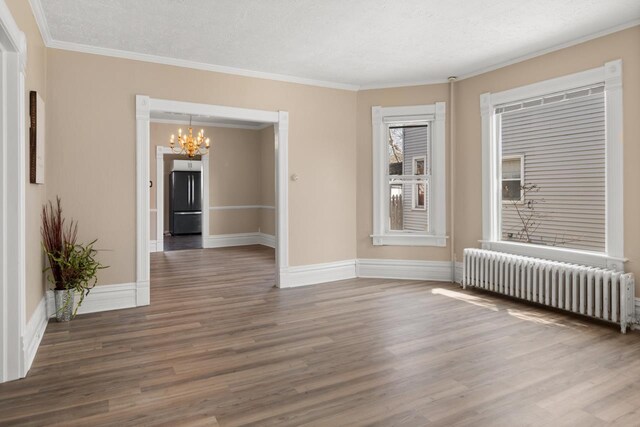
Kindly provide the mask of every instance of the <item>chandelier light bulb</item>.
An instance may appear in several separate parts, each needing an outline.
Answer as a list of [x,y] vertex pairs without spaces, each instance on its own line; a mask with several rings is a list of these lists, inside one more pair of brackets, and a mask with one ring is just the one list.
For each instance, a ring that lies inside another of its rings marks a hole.
[[178,129],[178,137],[177,139],[179,147],[176,147],[175,140],[175,135],[171,134],[169,145],[173,152],[180,154],[184,154],[190,158],[194,158],[195,156],[207,154],[210,146],[210,140],[204,137],[204,129],[200,129],[194,137],[192,125],[191,124],[191,118],[187,133],[186,131],[184,135],[181,128]]

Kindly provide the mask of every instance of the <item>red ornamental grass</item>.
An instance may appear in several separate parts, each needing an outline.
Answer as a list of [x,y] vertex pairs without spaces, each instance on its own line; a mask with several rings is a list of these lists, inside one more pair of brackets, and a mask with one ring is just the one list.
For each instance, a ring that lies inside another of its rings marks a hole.
[[55,206],[51,201],[42,207],[42,223],[41,232],[43,240],[43,245],[48,257],[50,268],[50,272],[53,278],[56,290],[64,290],[65,288],[62,269],[58,263],[53,261],[54,257],[67,259],[68,252],[75,248],[77,239],[77,222],[71,220],[67,225],[62,215],[61,200],[57,197]]

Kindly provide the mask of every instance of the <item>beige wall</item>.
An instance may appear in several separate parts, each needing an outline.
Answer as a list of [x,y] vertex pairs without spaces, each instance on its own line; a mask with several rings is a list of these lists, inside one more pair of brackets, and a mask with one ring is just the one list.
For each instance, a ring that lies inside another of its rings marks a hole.
[[102,261],[112,267],[99,274],[99,284],[127,283],[135,281],[135,94],[144,94],[157,98],[289,112],[289,170],[300,175],[300,180],[289,186],[289,245],[291,266],[336,261],[355,258],[355,126],[356,96],[354,92],[272,81],[52,49],[47,49],[48,140],[47,175],[51,194],[59,193],[66,202],[67,212],[80,221],[80,239],[99,238],[99,246],[110,250],[101,254]]
[[[25,176],[26,194],[26,248],[26,319],[30,318],[44,294],[44,276],[42,272],[44,265],[44,256],[41,249],[40,226],[40,217],[41,209],[47,198],[47,190],[46,185],[29,184],[29,166],[28,143],[27,139]],[[45,101],[45,109],[50,108],[46,104],[46,57],[44,45],[28,2],[23,0],[6,0],[7,5],[21,31],[26,34],[28,54],[25,85],[25,103],[26,107],[25,116],[25,125],[28,139],[29,117],[29,92],[33,90],[38,92]],[[51,197],[55,197],[54,193]]]
[[[629,259],[625,269],[640,275],[640,223],[638,213],[640,209],[640,198],[637,191],[640,186],[640,168],[636,167],[640,156],[640,68],[640,25],[632,28],[542,56],[461,81],[456,84],[456,121],[457,125],[456,176],[456,238],[455,245],[457,258],[461,259],[463,247],[476,247],[482,236],[481,199],[481,119],[479,104],[480,93],[496,92],[601,66],[608,61],[621,58],[623,63],[624,131],[624,203],[625,256]],[[637,285],[640,293],[640,280]]]
[[[357,215],[357,252],[358,258],[421,260],[430,260],[441,261],[450,259],[450,247],[375,246],[372,245],[373,217],[372,140],[372,129],[371,108],[376,105],[385,107],[427,104],[444,101],[449,105],[449,90],[446,84],[420,86],[362,91],[358,93],[357,112]],[[446,167],[448,176],[449,142],[448,136],[449,116],[449,111],[447,111],[446,154]],[[449,188],[447,183],[447,207],[449,202]]]

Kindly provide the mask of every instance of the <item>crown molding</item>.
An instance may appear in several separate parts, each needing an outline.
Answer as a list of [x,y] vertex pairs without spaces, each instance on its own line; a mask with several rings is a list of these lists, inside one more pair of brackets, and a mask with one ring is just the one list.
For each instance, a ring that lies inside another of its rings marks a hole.
[[312,86],[351,91],[357,91],[359,86],[355,85],[331,82],[286,75],[264,72],[242,69],[168,57],[126,51],[115,49],[91,46],[77,43],[53,40],[46,46],[50,48],[105,56],[173,66],[240,76]]
[[51,35],[42,5],[40,0],[29,0],[30,5],[35,19],[45,46],[49,47],[53,39]]
[[[160,56],[86,45],[77,43],[56,40],[52,38],[40,0],[29,0],[31,7],[45,46],[49,48],[92,54],[180,67],[269,80],[342,90],[354,91],[397,88],[448,83],[448,76],[438,79],[365,84],[361,85],[333,82],[280,74],[257,71]],[[466,73],[459,74],[457,81],[473,77],[575,45],[640,25],[640,18],[607,29],[538,51]],[[456,75],[455,72],[448,75]]]
[[511,65],[529,60],[550,53],[570,47],[611,34],[640,25],[640,19],[636,19],[620,25],[619,25],[585,36],[560,44],[525,55],[521,56],[483,68],[477,70],[457,77],[457,81],[463,80],[490,72]]

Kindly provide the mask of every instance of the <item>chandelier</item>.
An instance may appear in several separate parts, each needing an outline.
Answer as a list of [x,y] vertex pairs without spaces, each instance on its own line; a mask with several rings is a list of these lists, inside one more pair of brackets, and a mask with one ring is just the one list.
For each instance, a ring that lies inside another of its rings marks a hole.
[[194,138],[191,122],[191,115],[188,131],[188,133],[183,135],[181,127],[178,131],[178,144],[176,147],[175,139],[175,135],[172,134],[170,140],[170,147],[174,153],[181,154],[186,154],[189,158],[193,158],[198,155],[206,155],[209,150],[210,140],[204,137],[204,131],[202,128]]

